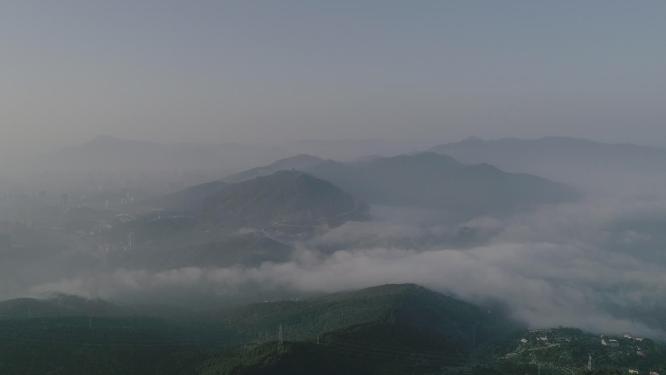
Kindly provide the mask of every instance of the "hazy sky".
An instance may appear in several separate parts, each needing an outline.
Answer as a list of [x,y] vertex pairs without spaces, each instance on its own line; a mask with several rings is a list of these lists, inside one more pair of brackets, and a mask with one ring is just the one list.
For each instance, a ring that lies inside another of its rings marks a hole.
[[572,135],[606,140],[666,144],[666,1],[647,1],[495,1],[287,1],[107,0],[55,1],[7,0],[0,2],[0,147],[4,150],[31,150],[38,146],[77,142],[101,134],[165,141],[219,141],[264,142],[295,139],[340,138],[437,139],[448,141],[471,135],[491,137],[510,136]]

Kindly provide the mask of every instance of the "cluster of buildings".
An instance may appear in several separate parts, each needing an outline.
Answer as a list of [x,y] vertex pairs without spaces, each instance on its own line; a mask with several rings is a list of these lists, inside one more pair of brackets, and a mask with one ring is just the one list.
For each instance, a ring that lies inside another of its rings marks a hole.
[[[591,344],[590,340],[595,338],[585,334],[579,339],[577,339],[577,333],[567,329],[548,329],[546,330],[534,330],[524,337],[519,339],[519,346],[515,352],[507,354],[506,358],[512,358],[524,353],[531,356],[538,351],[554,349],[560,346],[566,348],[566,343],[582,340],[581,344],[586,343]],[[595,352],[603,358],[605,355],[613,357],[619,355],[618,360],[622,362],[622,358],[635,358],[631,360],[632,364],[637,358],[647,358],[650,351],[650,346],[644,338],[640,337],[635,337],[629,334],[625,334],[622,336],[612,336],[600,335],[600,345],[609,349],[618,349],[598,352],[592,348],[590,348],[593,353]],[[652,370],[646,371],[633,368],[625,368],[628,374],[660,375],[659,372]],[[587,369],[592,370],[592,356],[590,354]]]
[[[638,345],[644,341],[644,339],[640,337],[633,337],[627,333],[623,337],[623,342],[633,347],[637,356],[645,358],[647,355],[643,349]],[[608,338],[603,335],[600,337],[602,346],[613,348],[617,348],[621,347],[619,338]]]

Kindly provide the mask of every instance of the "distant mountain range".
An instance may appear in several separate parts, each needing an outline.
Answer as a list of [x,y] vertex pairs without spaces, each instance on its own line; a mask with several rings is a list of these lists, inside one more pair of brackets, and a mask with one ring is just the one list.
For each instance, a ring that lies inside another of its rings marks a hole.
[[46,299],[24,298],[15,299],[0,302],[0,319],[23,319],[86,316],[108,317],[125,315],[126,311],[109,302],[98,299],[90,299],[69,295],[56,295]]
[[536,174],[572,185],[597,190],[610,190],[625,192],[659,190],[666,180],[666,149],[628,144],[610,144],[574,138],[558,137],[546,137],[537,139],[528,139],[508,138],[493,140],[485,140],[477,138],[470,138],[459,142],[445,144],[432,148],[432,151],[452,156],[466,163],[490,163],[508,171]]
[[430,148],[438,144],[432,141],[410,141],[390,140],[374,139],[320,140],[312,139],[314,140],[302,140],[285,142],[280,144],[281,148],[295,154],[304,154],[315,155],[322,158],[346,161],[353,161],[373,155],[381,157],[386,157],[409,153],[419,152]]
[[[508,172],[527,173],[584,188],[613,188],[625,190],[631,187],[630,179],[639,177],[655,185],[664,182],[666,173],[666,149],[626,144],[611,144],[574,138],[548,137],[537,139],[508,138],[493,140],[474,138],[433,147],[433,142],[395,142],[376,140],[354,141],[301,141],[280,143],[272,146],[256,144],[252,145],[232,143],[175,143],[171,144],[123,139],[102,135],[87,142],[44,155],[29,162],[22,162],[18,171],[28,183],[38,183],[46,188],[70,189],[75,188],[91,191],[100,188],[140,188],[162,192],[212,180],[220,176],[244,170],[295,154],[301,155],[271,166],[272,170],[287,169],[306,169],[326,158],[349,162],[368,161],[427,150],[451,156],[466,164],[487,163]],[[233,183],[251,177],[242,173],[226,179]]]
[[351,160],[371,154],[392,155],[431,147],[433,143],[372,140],[321,140],[278,142],[273,144],[207,143],[182,142],[178,143],[162,143],[119,138],[111,136],[99,136],[89,141],[44,154],[21,162],[19,167],[7,171],[16,182],[36,184],[49,189],[95,191],[99,188],[112,189],[131,187],[161,192],[211,180],[219,176],[247,169],[296,154],[309,153],[344,160]]
[[544,203],[555,203],[575,199],[577,194],[567,186],[532,175],[508,173],[487,164],[464,164],[451,157],[431,152],[387,157],[378,157],[365,161],[343,163],[306,156],[278,161],[265,167],[257,168],[230,176],[223,181],[235,181],[263,175],[287,168],[301,170],[332,183],[362,200],[379,205],[409,206],[447,210],[454,217],[465,218],[488,214],[504,214],[532,208]]

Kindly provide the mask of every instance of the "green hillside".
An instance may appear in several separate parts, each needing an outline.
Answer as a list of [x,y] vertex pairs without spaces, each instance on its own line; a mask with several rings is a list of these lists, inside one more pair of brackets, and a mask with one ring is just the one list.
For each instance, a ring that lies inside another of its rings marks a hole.
[[461,301],[412,284],[378,286],[352,292],[337,293],[305,300],[255,304],[225,311],[220,313],[226,324],[249,337],[264,337],[275,338],[278,327],[282,326],[285,337],[290,340],[298,340],[311,339],[317,335],[357,325],[380,322],[403,326],[415,332],[433,333],[446,336],[451,343],[464,348],[469,348],[513,327],[502,316]]
[[4,315],[0,322],[0,374],[142,374],[258,375],[263,374],[526,374],[587,374],[588,355],[592,357],[594,374],[626,373],[630,369],[645,373],[666,370],[666,346],[650,339],[630,336],[601,336],[564,328],[528,331],[498,313],[415,285],[388,285],[297,300],[260,303],[201,312],[162,313],[151,316],[148,308],[129,310],[101,301],[62,296],[60,301],[22,299],[0,303]]
[[[0,321],[0,336],[4,339],[0,349],[0,374],[83,373],[136,374],[152,373],[159,367],[159,374],[178,374],[193,371],[207,361],[215,361],[215,367],[227,366],[228,361],[240,361],[246,367],[245,348],[256,348],[257,355],[263,355],[262,348],[279,339],[281,330],[284,340],[293,344],[293,359],[305,353],[318,353],[321,357],[307,355],[313,365],[355,350],[359,347],[375,346],[369,360],[375,364],[386,363],[386,354],[407,352],[426,367],[443,363],[461,363],[466,361],[476,346],[502,336],[508,325],[505,319],[480,308],[415,285],[386,285],[352,292],[338,293],[296,301],[268,302],[201,313],[179,313],[170,318],[141,317],[128,312],[112,316],[107,312],[116,310],[85,309],[73,310],[66,317],[56,310],[34,317],[27,316],[29,309],[13,310],[16,314]],[[40,304],[54,308],[59,305],[51,301],[28,300],[33,304]],[[397,369],[402,357],[393,355],[397,362],[390,366]],[[26,303],[15,300],[4,305],[20,305]],[[318,342],[326,348],[311,348]],[[40,364],[30,368],[31,361]]]
[[[202,374],[252,374],[307,373],[340,374],[344,373],[373,374],[436,373],[443,368],[464,366],[472,360],[473,354],[478,348],[505,337],[519,328],[502,316],[415,285],[403,285],[388,285],[294,302],[269,303],[244,307],[228,313],[226,317],[228,324],[249,335],[277,327],[273,335],[268,335],[269,342],[226,353],[206,363],[202,368]],[[280,346],[278,342],[280,329],[285,343]]]

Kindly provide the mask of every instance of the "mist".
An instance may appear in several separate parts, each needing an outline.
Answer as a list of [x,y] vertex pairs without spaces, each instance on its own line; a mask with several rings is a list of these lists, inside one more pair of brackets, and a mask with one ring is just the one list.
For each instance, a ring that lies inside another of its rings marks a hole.
[[483,1],[448,4],[428,1],[415,7],[399,3],[305,4],[297,1],[259,6],[242,2],[219,3],[204,1],[193,6],[175,1],[121,1],[109,3],[71,0],[59,5],[33,1],[8,2],[2,5],[2,31],[9,36],[4,46],[7,59],[2,74],[0,144],[6,167],[16,167],[16,155],[42,154],[78,144],[102,134],[128,139],[162,142],[272,144],[306,140],[346,140],[381,139],[397,143],[452,142],[468,136],[507,137],[574,136],[614,142],[631,142],[663,146],[664,55],[660,37],[664,32],[662,3],[637,4],[596,2],[583,5],[559,4],[536,5],[526,1],[511,5]]
[[[293,298],[391,283],[416,283],[474,303],[505,306],[513,317],[534,327],[574,326],[595,332],[617,333],[628,332],[654,337],[664,337],[665,328],[659,318],[661,310],[665,312],[666,258],[661,251],[666,242],[659,238],[660,228],[648,229],[630,223],[666,218],[666,200],[637,198],[608,200],[589,197],[579,202],[545,206],[538,210],[502,218],[481,217],[454,225],[442,223],[433,212],[411,209],[373,208],[373,220],[366,222],[349,222],[308,239],[296,241],[289,257],[283,261],[262,261],[255,265],[205,266],[184,266],[158,270],[124,265],[117,268],[102,265],[105,254],[92,255],[86,250],[70,250],[51,256],[40,255],[23,263],[19,273],[6,268],[2,274],[14,282],[3,283],[2,296],[45,296],[56,292],[129,303],[179,304],[191,307],[233,303],[276,295],[289,296]],[[4,265],[13,258],[6,254]]]
[[0,373],[244,374],[253,373],[472,374],[584,374],[609,372],[666,373],[666,64],[666,2],[589,0],[584,2],[487,1],[282,1],[278,2],[143,0],[0,1],[0,222]]

